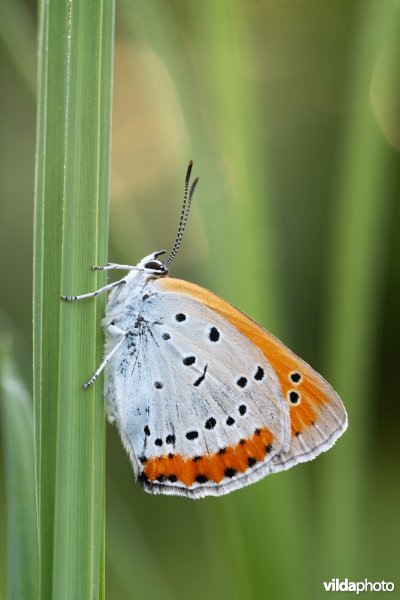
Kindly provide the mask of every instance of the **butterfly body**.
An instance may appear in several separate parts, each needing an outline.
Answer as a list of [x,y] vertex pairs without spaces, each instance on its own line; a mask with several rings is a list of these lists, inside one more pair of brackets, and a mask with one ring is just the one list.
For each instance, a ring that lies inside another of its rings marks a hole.
[[[157,259],[163,252],[156,252],[144,258],[135,266],[112,264],[101,269],[127,269],[128,275],[92,294],[62,298],[70,301],[94,296],[103,291],[110,291],[103,325],[106,340],[104,361],[85,387],[92,384],[104,368],[106,406],[109,420],[116,423],[136,475],[147,492],[199,498],[210,495],[219,496],[275,473],[311,459],[330,448],[347,427],[347,415],[341,400],[325,380],[277,339],[243,313],[213,293],[194,284],[168,277],[168,264],[179,246],[186,218],[183,211],[177,241],[169,259],[164,263]],[[191,168],[189,164],[185,190],[185,200]]]

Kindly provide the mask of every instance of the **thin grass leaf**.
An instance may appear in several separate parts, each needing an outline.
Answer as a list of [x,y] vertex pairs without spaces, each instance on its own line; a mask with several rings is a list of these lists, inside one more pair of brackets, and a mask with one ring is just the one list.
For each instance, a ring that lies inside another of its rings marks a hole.
[[36,599],[38,590],[38,542],[35,497],[33,419],[31,400],[25,385],[14,364],[10,340],[3,336],[0,340],[0,375],[1,397],[1,418],[3,433],[4,457],[6,480],[7,518],[8,595],[9,599],[22,600]]
[[106,299],[69,305],[61,304],[60,294],[74,294],[100,287],[106,278],[90,270],[90,265],[106,263],[108,231],[108,192],[114,5],[113,0],[59,2],[43,0],[40,5],[39,72],[39,94],[35,218],[34,303],[34,390],[40,561],[40,594],[42,598],[100,598],[104,592],[104,413],[101,383],[84,393],[82,385],[91,375],[101,359],[100,321]]
[[321,501],[321,543],[329,539],[328,551],[324,555],[323,573],[325,578],[338,577],[365,576],[366,523],[370,516],[365,510],[365,499],[368,495],[369,443],[372,438],[369,410],[372,399],[370,395],[371,364],[374,358],[375,312],[379,304],[381,288],[381,265],[387,246],[385,240],[390,211],[385,184],[387,178],[388,148],[375,121],[368,99],[375,59],[391,28],[396,8],[389,2],[376,3],[372,0],[359,6],[358,33],[351,73],[352,86],[350,96],[353,106],[357,106],[350,116],[344,141],[339,188],[337,192],[338,213],[335,222],[331,251],[327,333],[327,362],[331,380],[341,395],[349,413],[349,430],[328,458],[323,476],[323,497]]
[[35,70],[36,66],[35,55],[32,50],[35,46],[35,24],[26,4],[20,0],[16,0],[13,2],[4,2],[0,3],[0,41],[15,69],[19,75],[32,99],[34,98],[36,87]]
[[[108,512],[107,525],[107,541],[106,559],[111,571],[111,577],[117,584],[118,598],[132,598],[134,590],[139,596],[143,594],[148,598],[156,598],[161,597],[165,600],[173,600],[177,598],[176,590],[172,589],[170,580],[162,573],[153,554],[153,549],[147,538],[140,531],[129,510],[129,503],[120,496],[116,487],[112,483],[107,485],[107,505],[113,508]],[[131,561],[134,555],[136,560]]]
[[[223,270],[229,271],[225,286],[230,298],[235,299],[240,307],[273,330],[283,332],[283,319],[279,307],[279,281],[270,259],[277,254],[273,243],[275,223],[273,200],[270,188],[270,175],[259,135],[259,124],[263,116],[252,89],[232,65],[232,56],[244,57],[249,50],[244,12],[240,3],[207,1],[197,5],[197,27],[203,44],[202,51],[207,67],[208,82],[211,86],[215,111],[212,115],[215,135],[228,167],[232,191],[228,209],[232,217],[230,233],[236,247],[240,248],[232,262],[232,273],[223,263]],[[301,592],[302,583],[305,579],[305,568],[301,574],[299,563],[292,565],[292,578],[285,578],[285,566],[282,559],[288,547],[298,554],[303,525],[295,517],[290,507],[296,475],[293,477],[273,477],[259,485],[253,486],[243,494],[236,494],[224,499],[221,511],[230,515],[226,528],[236,525],[238,542],[231,545],[236,563],[236,584],[242,586],[242,595],[247,593],[255,597],[269,593],[290,596]],[[226,227],[224,214],[215,242],[214,253],[219,257],[225,254],[226,237],[222,233]],[[274,540],[274,553],[268,557],[268,576],[266,572],[264,556],[266,536]],[[298,505],[303,504],[304,486],[296,491]]]

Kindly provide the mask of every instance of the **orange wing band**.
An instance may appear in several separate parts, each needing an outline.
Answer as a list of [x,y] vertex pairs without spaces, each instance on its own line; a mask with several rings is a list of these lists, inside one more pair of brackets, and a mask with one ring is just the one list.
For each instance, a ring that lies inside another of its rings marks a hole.
[[218,484],[225,476],[230,478],[239,473],[243,473],[254,466],[258,462],[263,461],[272,448],[273,434],[266,428],[256,430],[251,438],[241,440],[237,445],[224,448],[215,453],[192,458],[185,458],[181,455],[171,454],[149,459],[144,466],[143,474],[149,480],[161,482],[167,480],[174,482],[178,481],[189,487],[196,483],[206,483],[208,480]]

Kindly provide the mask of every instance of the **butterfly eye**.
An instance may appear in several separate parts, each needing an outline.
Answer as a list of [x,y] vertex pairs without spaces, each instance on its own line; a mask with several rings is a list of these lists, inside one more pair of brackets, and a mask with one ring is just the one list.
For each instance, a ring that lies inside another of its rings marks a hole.
[[144,268],[153,270],[158,271],[162,273],[166,273],[168,270],[164,264],[162,262],[153,260],[148,262],[144,265]]

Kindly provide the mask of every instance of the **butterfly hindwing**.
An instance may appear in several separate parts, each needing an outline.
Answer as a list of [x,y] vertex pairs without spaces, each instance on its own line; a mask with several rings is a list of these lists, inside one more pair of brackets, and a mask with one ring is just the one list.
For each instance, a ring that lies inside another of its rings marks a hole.
[[[311,459],[330,447],[347,427],[347,416],[340,399],[325,380],[277,339],[237,309],[205,289],[184,281],[165,277],[145,279],[126,309],[127,287],[115,293],[105,320],[106,332],[108,320],[118,315],[118,326],[130,333],[106,367],[106,395],[109,415],[114,417],[137,476],[148,492],[198,497],[223,494],[244,486],[265,476]],[[115,340],[107,338],[106,353],[115,345]]]
[[289,411],[281,393],[278,378],[261,351],[226,319],[188,295],[180,296],[166,292],[157,280],[149,283],[145,301],[140,309],[142,317],[131,345],[132,357],[127,359],[127,347],[121,347],[106,372],[107,398],[115,394],[115,417],[125,446],[131,458],[136,473],[147,491],[196,497],[223,494],[261,478],[270,471],[273,459],[289,446],[290,430]]

